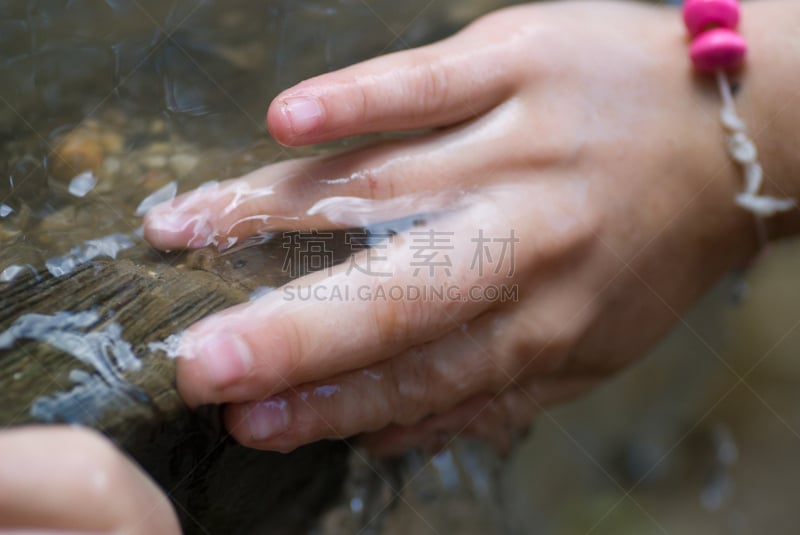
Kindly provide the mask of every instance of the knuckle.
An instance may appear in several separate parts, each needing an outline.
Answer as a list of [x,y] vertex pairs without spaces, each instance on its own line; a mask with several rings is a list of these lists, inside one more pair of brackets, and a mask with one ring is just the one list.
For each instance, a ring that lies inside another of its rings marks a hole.
[[432,399],[433,412],[440,413],[450,409],[458,403],[484,392],[501,389],[509,380],[509,376],[496,364],[497,358],[491,350],[473,348],[467,351],[476,351],[473,355],[460,353],[459,358],[452,358],[430,359],[431,375],[431,382],[436,385],[436,392],[441,394]]
[[349,98],[351,103],[352,109],[356,109],[356,121],[366,124],[370,122],[370,114],[374,108],[372,101],[374,97],[372,89],[370,86],[371,79],[356,79],[352,86],[353,91]]
[[484,358],[476,365],[474,370],[469,370],[460,384],[455,384],[451,385],[450,392],[456,392],[463,398],[481,393],[497,392],[501,391],[514,381],[514,375],[508,373],[504,367],[497,363],[501,362],[501,356],[495,353],[491,348],[483,352]]
[[360,170],[356,175],[359,179],[359,183],[362,187],[359,193],[364,197],[371,200],[375,200],[379,197],[387,196],[390,198],[394,197],[393,183],[391,179],[380,172],[375,168],[370,167]]
[[553,292],[541,293],[534,306],[529,308],[524,315],[519,315],[503,325],[495,350],[497,354],[504,356],[500,362],[505,371],[513,376],[530,377],[560,373],[572,359],[579,342],[584,336],[591,324],[591,318],[595,315],[592,310],[595,305],[579,289],[571,295],[567,292]]
[[[270,331],[272,345],[269,352],[269,358],[263,358],[257,359],[257,366],[261,366],[268,376],[276,376],[278,389],[283,389],[296,383],[296,375],[303,365],[305,347],[303,332],[296,318],[290,313],[278,318],[271,319]],[[253,354],[264,353],[252,348]]]
[[423,57],[421,62],[417,64],[418,75],[413,82],[414,86],[407,88],[409,95],[413,95],[420,103],[420,114],[426,115],[437,111],[447,104],[450,92],[450,76],[448,67],[439,59],[427,57]]
[[416,423],[429,412],[430,396],[430,373],[424,348],[413,348],[406,357],[391,360],[388,367],[389,383],[388,402],[393,422],[402,425],[410,425]]
[[[355,433],[362,421],[363,416],[359,407],[348,407],[346,401],[337,395],[333,395],[330,399],[326,399],[327,395],[316,395],[312,393],[307,398],[304,416],[293,431],[295,440],[304,443],[308,443],[319,440],[326,439],[342,440]],[[354,410],[345,410],[350,408]]]
[[[418,336],[417,328],[425,323],[424,308],[417,302],[405,299],[390,299],[385,303],[381,303],[374,308],[374,321],[378,335],[378,340],[381,347],[394,348],[400,344],[409,340],[415,340]],[[391,287],[386,293],[390,295]]]

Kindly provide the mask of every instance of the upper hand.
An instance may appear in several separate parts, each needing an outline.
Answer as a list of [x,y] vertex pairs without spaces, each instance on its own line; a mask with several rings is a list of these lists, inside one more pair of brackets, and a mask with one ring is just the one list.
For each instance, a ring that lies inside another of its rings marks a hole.
[[[227,403],[226,422],[233,435],[246,446],[286,451],[316,439],[375,432],[367,442],[378,452],[392,452],[415,443],[435,444],[438,436],[466,431],[488,436],[506,448],[511,430],[523,427],[539,406],[572,396],[633,359],[660,337],[695,298],[724,272],[754,252],[751,220],[732,205],[738,176],[717,136],[716,101],[692,76],[679,15],[669,8],[620,3],[524,5],[490,14],[451,38],[427,47],[382,57],[301,83],[276,97],[267,115],[270,132],[285,145],[305,145],[368,132],[437,128],[409,139],[372,146],[341,155],[284,162],[185,195],[149,213],[145,235],[156,247],[171,248],[220,244],[261,231],[353,227],[416,212],[437,214],[412,231],[446,233],[450,271],[418,269],[419,235],[403,233],[382,248],[376,270],[392,274],[386,278],[348,270],[350,263],[294,281],[298,285],[364,296],[395,286],[458,287],[465,295],[471,288],[518,287],[518,299],[510,303],[485,298],[481,292],[464,299],[317,301],[289,300],[281,290],[200,321],[184,334],[178,370],[178,387],[189,404]],[[480,230],[496,263],[480,271],[474,262]],[[515,236],[514,258],[503,257],[503,241]]]

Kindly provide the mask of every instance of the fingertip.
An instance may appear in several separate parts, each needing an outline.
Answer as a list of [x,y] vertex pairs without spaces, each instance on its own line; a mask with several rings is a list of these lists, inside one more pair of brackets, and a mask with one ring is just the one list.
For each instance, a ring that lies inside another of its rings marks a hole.
[[147,241],[156,248],[164,250],[202,247],[209,244],[213,231],[207,216],[174,209],[170,204],[162,204],[152,209],[145,215],[143,223],[144,236]]
[[299,146],[309,143],[313,136],[320,131],[325,122],[325,109],[321,100],[316,96],[305,94],[294,95],[287,91],[276,97],[270,105],[267,115],[267,127],[272,136],[280,143],[286,146]]
[[178,351],[177,374],[176,380],[178,390],[187,405],[193,407],[223,401],[222,396],[234,387],[241,384],[252,371],[254,364],[252,352],[244,338],[234,333],[219,331],[202,334],[201,328],[183,333]]
[[290,452],[303,444],[290,436],[292,421],[292,412],[289,401],[283,397],[277,396],[258,402],[231,404],[225,407],[224,416],[224,423],[230,434],[241,444],[251,448],[286,453]]
[[176,229],[165,222],[166,214],[156,213],[153,209],[144,216],[143,227],[144,237],[146,241],[156,248],[162,250],[177,248],[182,248],[188,242],[186,229]]
[[281,109],[281,105],[277,97],[270,105],[266,117],[266,123],[268,131],[277,142],[285,146],[294,146],[292,134],[286,119]]

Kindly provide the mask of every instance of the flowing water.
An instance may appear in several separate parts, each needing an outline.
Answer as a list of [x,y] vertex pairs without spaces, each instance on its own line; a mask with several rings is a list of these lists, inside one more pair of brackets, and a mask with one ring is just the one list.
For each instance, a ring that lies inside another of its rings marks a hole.
[[[0,0],[0,284],[10,288],[24,279],[71,276],[96,262],[128,261],[144,272],[170,267],[213,272],[243,290],[235,300],[280,284],[280,261],[273,251],[251,247],[233,259],[204,252],[186,256],[156,254],[141,240],[141,217],[150,205],[213,180],[231,177],[278,160],[350,146],[358,141],[304,151],[283,149],[264,136],[263,117],[267,102],[282,89],[302,79],[382,53],[402,49],[447,35],[479,14],[505,3],[500,1],[219,0],[215,1]],[[356,452],[350,454],[350,475],[339,504],[323,518],[314,533],[536,533],[555,534],[614,533],[793,533],[799,517],[790,500],[798,495],[800,415],[798,348],[800,344],[800,286],[793,280],[800,257],[796,246],[782,245],[747,275],[747,293],[739,282],[727,282],[711,293],[649,358],[575,403],[540,414],[535,429],[508,460],[500,459],[482,445],[462,440],[435,458],[413,453],[396,463],[375,465]],[[152,351],[169,352],[170,329],[151,340],[128,340],[121,334],[128,326],[111,322],[86,337],[82,330],[98,321],[98,311],[53,310],[48,314],[21,311],[0,337],[0,351],[30,339],[70,354],[75,366],[56,379],[62,390],[38,396],[6,389],[27,403],[31,419],[93,422],[102,415],[81,413],[85,395],[105,395],[104,411],[142,402],[143,392],[124,377],[143,366],[136,353],[146,341]],[[32,363],[12,371],[14,381],[45,372]]]

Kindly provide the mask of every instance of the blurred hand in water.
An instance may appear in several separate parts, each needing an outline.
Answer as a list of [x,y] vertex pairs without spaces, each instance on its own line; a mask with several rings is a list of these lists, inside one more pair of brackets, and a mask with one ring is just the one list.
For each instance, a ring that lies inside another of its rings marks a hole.
[[[366,434],[363,441],[378,454],[393,454],[411,446],[440,447],[444,438],[464,432],[488,437],[503,451],[541,406],[573,397],[644,353],[716,279],[755,253],[754,221],[732,203],[741,181],[721,142],[716,89],[691,73],[685,32],[676,9],[633,4],[593,2],[520,6],[485,16],[453,37],[427,47],[389,55],[305,81],[276,97],[267,114],[270,133],[283,145],[302,146],[369,132],[420,130],[424,133],[334,156],[287,161],[182,196],[149,212],[145,224],[146,237],[157,247],[168,249],[224,244],[263,231],[347,228],[417,213],[426,214],[416,226],[363,253],[352,262],[296,280],[292,286],[312,289],[309,300],[279,289],[259,299],[206,318],[184,333],[177,385],[188,404],[226,403],[226,426],[242,444],[284,452],[314,440]],[[392,299],[391,287],[450,288],[444,299]],[[759,114],[758,103],[744,90],[738,104],[745,118]]]
[[180,535],[180,529],[174,512],[168,500],[151,480],[109,442],[97,433],[75,427],[48,427],[19,428],[0,432],[0,510],[0,533],[104,533],[124,533],[128,535]]

